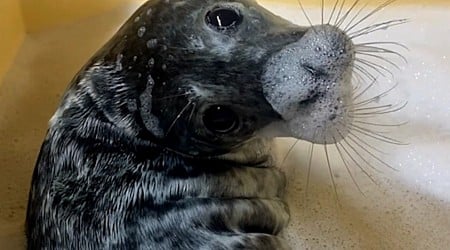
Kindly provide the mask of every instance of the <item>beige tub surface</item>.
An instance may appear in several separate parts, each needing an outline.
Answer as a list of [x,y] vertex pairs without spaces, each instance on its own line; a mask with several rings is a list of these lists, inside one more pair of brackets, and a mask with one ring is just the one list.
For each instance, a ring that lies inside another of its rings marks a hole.
[[[0,85],[0,249],[22,249],[24,245],[23,228],[28,190],[32,171],[36,157],[47,127],[47,122],[57,107],[62,93],[73,76],[95,51],[106,41],[137,6],[131,3],[128,9],[121,8],[95,17],[85,19],[75,24],[69,24],[50,30],[32,34],[27,36],[11,68]],[[311,180],[311,188],[307,206],[302,205],[303,199],[299,195],[304,191],[305,167],[297,168],[290,187],[289,196],[292,212],[292,223],[287,234],[297,249],[305,247],[312,249],[450,249],[450,200],[429,191],[417,190],[407,183],[399,184],[400,174],[392,174],[391,178],[382,177],[382,187],[376,188],[373,184],[364,182],[367,198],[352,190],[355,186],[351,183],[339,184],[339,192],[342,208],[339,212],[335,207],[333,192],[322,161],[322,170],[325,174],[317,173]],[[287,165],[307,165],[307,147],[300,145],[297,152],[288,158]],[[426,36],[414,38],[416,42],[425,44]],[[406,135],[415,133],[413,127],[405,127]],[[290,7],[270,6],[280,12]],[[442,46],[438,41],[435,45],[426,46],[425,49]],[[442,34],[448,35],[448,29],[442,26]],[[349,182],[348,178],[338,181]],[[346,174],[338,171],[335,175]],[[395,9],[389,15],[395,15]],[[286,150],[286,143],[281,146]]]

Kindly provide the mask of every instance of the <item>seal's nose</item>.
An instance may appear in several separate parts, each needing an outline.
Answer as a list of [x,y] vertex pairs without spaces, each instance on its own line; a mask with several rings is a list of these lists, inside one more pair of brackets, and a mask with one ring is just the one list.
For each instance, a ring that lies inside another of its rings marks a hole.
[[299,40],[287,45],[281,50],[276,53],[267,61],[262,79],[264,95],[275,111],[279,113],[284,121],[290,136],[319,143],[328,143],[332,141],[326,133],[339,127],[342,135],[346,131],[341,124],[349,124],[347,110],[351,103],[352,88],[351,83],[353,64],[355,57],[354,46],[350,38],[342,31],[336,27],[329,25],[312,26]]
[[311,27],[301,39],[292,45],[297,53],[302,63],[302,66],[312,73],[315,74],[340,74],[344,70],[351,65],[354,59],[354,47],[352,42],[348,36],[341,30],[336,27],[329,25],[320,25]]

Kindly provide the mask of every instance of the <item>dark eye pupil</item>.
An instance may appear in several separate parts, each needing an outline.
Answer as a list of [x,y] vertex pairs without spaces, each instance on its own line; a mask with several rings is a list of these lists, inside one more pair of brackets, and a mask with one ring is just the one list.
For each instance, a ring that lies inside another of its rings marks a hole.
[[234,27],[238,25],[242,22],[242,18],[241,15],[234,10],[230,9],[220,8],[222,9],[217,9],[209,12],[206,16],[206,22],[216,28],[220,30],[226,30],[226,29]]
[[233,112],[230,108],[223,106],[215,105],[210,107],[204,112],[203,117],[203,122],[207,129],[213,132],[218,133],[223,133],[221,134],[229,133],[237,128],[238,122],[238,118],[235,112]]

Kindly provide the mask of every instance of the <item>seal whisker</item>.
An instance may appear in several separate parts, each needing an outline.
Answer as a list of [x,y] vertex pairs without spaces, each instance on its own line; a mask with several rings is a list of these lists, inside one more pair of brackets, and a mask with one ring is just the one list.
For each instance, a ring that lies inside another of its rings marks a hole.
[[[369,47],[371,45],[391,45],[398,46],[406,50],[409,50],[409,48],[405,45],[401,43],[397,42],[387,41],[378,41],[376,42],[369,42],[359,43],[355,44],[355,48],[364,47]],[[374,48],[378,48],[380,47],[376,47]]]
[[355,139],[356,140],[360,141],[361,143],[370,148],[381,154],[387,155],[387,153],[376,148],[372,145],[368,143],[368,142],[364,140],[360,137],[356,135],[350,131],[349,133],[349,137],[353,136]]
[[350,32],[349,37],[352,39],[375,32],[380,30],[384,30],[389,28],[403,24],[408,22],[408,19],[394,19],[396,20],[392,20],[375,24],[351,33]]
[[338,21],[340,20],[341,16],[346,0],[343,0],[342,4],[340,6],[338,14],[336,15],[336,19],[334,20],[334,24],[332,25],[336,26]]
[[[358,81],[352,84],[355,85],[356,85],[353,90],[352,92],[352,96],[357,95],[360,95],[356,93],[366,84],[367,80],[363,77],[361,72],[356,70],[354,70],[353,73],[357,80]],[[372,79],[371,82],[372,85],[378,80],[376,79]],[[360,97],[357,96],[356,99],[354,96],[353,99],[356,100]],[[349,106],[353,106],[354,105],[350,104],[345,107]],[[364,92],[362,92],[359,94],[364,94]],[[370,85],[369,85],[370,87],[372,86]]]
[[337,141],[333,135],[334,145],[335,147],[340,156],[345,167],[350,177],[351,177],[352,181],[355,185],[361,194],[365,197],[366,197],[365,193],[362,190],[360,186],[356,180],[353,174],[350,169],[349,165],[346,160],[343,153],[342,152],[338,145]]
[[340,27],[345,21],[348,16],[353,10],[356,7],[360,0],[355,0],[354,2],[344,15],[343,15],[335,26],[339,28],[340,28]]
[[380,11],[384,8],[396,1],[397,0],[389,0],[383,3],[379,6],[367,14],[367,15],[362,18],[348,29],[347,31],[350,31],[357,26],[375,14]]
[[[378,100],[383,97],[387,95],[396,88],[397,88],[398,84],[397,82],[395,85],[387,90],[376,95],[377,96],[370,97],[367,99],[353,104],[352,106],[355,107],[359,106],[366,105],[373,102]],[[370,87],[374,84],[372,84],[368,86]],[[360,93],[359,97],[361,95]]]
[[354,123],[358,123],[361,124],[374,126],[389,127],[398,127],[403,126],[409,123],[407,122],[406,122],[395,124],[384,124],[368,122],[359,120],[355,120],[351,121]]
[[393,77],[394,77],[392,71],[390,70],[386,67],[381,64],[376,62],[370,61],[366,59],[359,57],[360,58],[356,58],[355,60],[364,64],[365,63],[366,63],[375,67],[382,71],[383,71],[389,74]]
[[361,46],[356,48],[356,53],[365,53],[363,52],[372,53],[387,54],[391,54],[397,56],[402,59],[405,63],[408,63],[408,60],[404,56],[399,53],[395,51],[384,48],[372,46],[367,46]]
[[[359,93],[358,94],[354,93],[357,95],[353,97],[354,102],[355,101],[358,100],[361,96],[365,94],[370,88],[374,86],[374,85],[377,80],[376,79],[374,80],[364,89]],[[351,106],[358,106],[354,104],[350,104],[352,105],[348,105]]]
[[389,164],[384,161],[378,156],[376,155],[368,149],[362,145],[356,140],[351,137],[346,137],[354,143],[360,148],[367,153],[372,157],[375,159],[380,163],[385,166],[395,171],[397,171],[399,170],[393,167]]
[[339,197],[338,195],[337,188],[331,165],[330,160],[328,149],[328,148],[327,144],[323,144],[325,153],[328,169],[328,170],[333,187],[333,188],[335,199],[336,204],[339,208],[340,204]]
[[360,65],[355,64],[354,66],[354,70],[356,70],[360,72],[366,77],[370,80],[375,80],[378,78],[376,77],[370,72],[366,69]]
[[387,76],[383,71],[386,71],[392,77],[393,77],[393,73],[387,69],[382,66],[366,60],[360,58],[356,58],[355,61],[364,65],[375,71],[384,77],[388,77]]
[[370,168],[375,171],[379,173],[383,173],[383,171],[382,171],[370,163],[367,159],[367,158],[362,155],[347,139],[348,138],[344,138],[343,140],[350,148],[358,157],[359,158]]
[[308,163],[307,177],[305,189],[305,193],[304,200],[305,198],[304,204],[307,204],[308,194],[310,183],[311,173],[314,150],[315,143],[311,143],[310,152]]
[[396,105],[394,104],[385,104],[387,105],[382,105],[373,107],[369,107],[353,109],[352,112],[352,113],[356,114],[358,113],[354,111],[358,111],[373,110],[383,109],[383,110],[387,108],[391,108]]
[[358,92],[359,90],[362,86],[361,82],[356,76],[352,76],[352,95],[353,97],[354,93]]
[[338,142],[337,145],[341,146],[345,153],[365,175],[376,185],[379,186],[377,182],[371,174],[364,168],[362,166],[353,156],[341,142]]
[[403,143],[387,136],[378,134],[370,130],[364,129],[361,128],[354,125],[350,125],[351,129],[356,132],[370,137],[379,141],[385,142],[391,144],[398,145],[403,145],[401,146],[408,145],[409,144]]
[[306,11],[302,3],[301,4],[301,0],[297,0],[298,4],[299,4],[302,11],[310,26],[313,30],[316,34],[317,33],[316,29],[315,29],[313,24]]
[[352,30],[348,27],[354,22],[356,18],[358,18],[360,14],[361,14],[363,10],[367,8],[368,4],[366,2],[366,4],[362,6],[354,16],[348,23],[343,30],[344,30],[345,33],[347,33],[351,31]]
[[291,146],[287,153],[286,154],[285,158],[284,156],[282,163],[281,161],[281,166],[285,166],[284,165],[286,161],[289,157],[292,152],[300,140],[298,138]]
[[375,58],[380,60],[394,67],[398,70],[402,70],[401,69],[396,62],[395,64],[392,60],[391,60],[381,56],[373,54],[373,53],[362,52],[356,51],[356,54],[359,55]]
[[340,0],[336,0],[331,13],[328,20],[327,24],[330,24],[331,20],[332,20],[335,13],[337,9],[337,7],[339,3]]
[[324,4],[325,6],[324,1],[324,0],[321,0],[321,25],[324,25],[324,7],[325,9]]
[[356,127],[352,125],[350,128],[354,131],[361,134],[368,136],[374,139],[392,144],[399,145],[408,145],[404,143],[402,143],[394,139],[376,132],[371,130],[365,129],[359,128],[361,127]]
[[188,119],[187,124],[190,124],[192,120],[194,113],[196,109],[197,103],[193,103],[193,107],[192,108]]
[[397,112],[401,110],[405,107],[407,106],[408,102],[403,102],[405,103],[394,104],[390,107],[389,107],[384,110],[369,112],[352,112],[353,115],[356,116],[376,115],[381,115],[386,114],[393,113]]
[[166,136],[169,134],[175,125],[176,123],[181,117],[189,107],[192,103],[193,105],[193,101],[189,101],[183,108],[176,117],[169,127],[167,131]]
[[[373,133],[379,134],[382,135],[380,134],[385,134],[388,132],[384,130],[383,131],[372,129],[374,128],[366,128],[366,131],[369,131]],[[355,127],[351,127],[349,128],[353,128]],[[362,128],[364,127],[359,127]]]
[[383,50],[382,52],[386,51],[393,52],[395,51],[384,49],[386,48],[378,47],[373,47],[373,45],[388,45],[397,46],[409,51],[409,48],[405,45],[401,43],[397,42],[387,41],[379,41],[377,42],[368,42],[355,44],[355,48],[358,50],[360,47],[367,48],[381,49]]
[[354,77],[353,81],[356,82],[354,81],[359,82],[365,82],[364,78],[361,74],[361,72],[357,71],[353,71],[353,75]]

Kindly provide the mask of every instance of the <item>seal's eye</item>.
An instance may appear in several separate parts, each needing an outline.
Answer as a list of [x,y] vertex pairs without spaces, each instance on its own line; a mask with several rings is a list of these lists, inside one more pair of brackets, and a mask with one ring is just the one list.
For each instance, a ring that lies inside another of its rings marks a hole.
[[211,26],[220,31],[227,30],[235,27],[241,23],[243,19],[239,12],[233,9],[221,7],[208,12],[206,16],[206,23]]
[[230,133],[238,127],[238,117],[236,113],[228,107],[219,105],[214,105],[206,109],[203,115],[203,122],[206,128],[212,132],[216,133],[225,134]]

